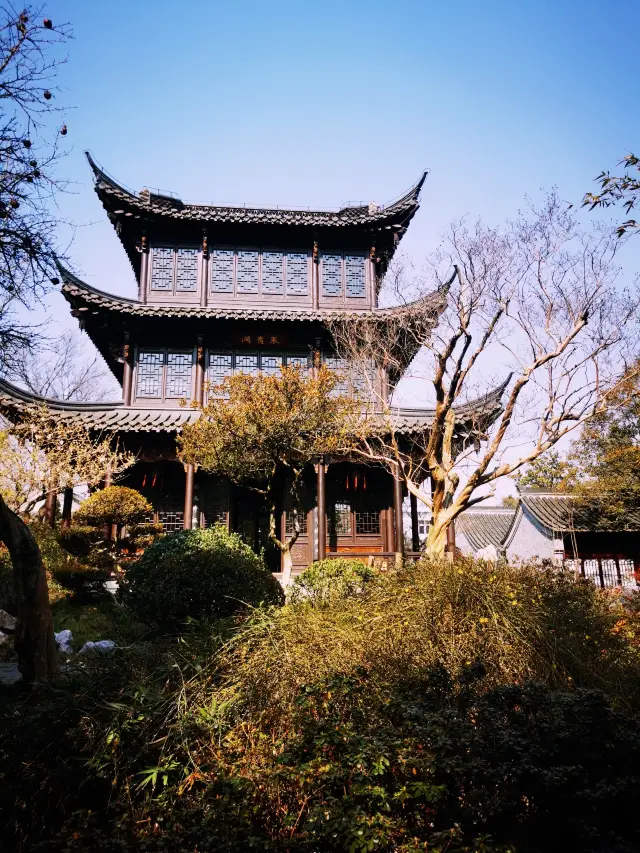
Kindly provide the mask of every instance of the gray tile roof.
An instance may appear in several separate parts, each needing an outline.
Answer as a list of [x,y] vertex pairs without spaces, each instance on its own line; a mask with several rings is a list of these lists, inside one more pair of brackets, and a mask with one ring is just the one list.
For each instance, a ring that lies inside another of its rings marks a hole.
[[112,178],[98,165],[89,152],[85,152],[96,180],[96,190],[104,205],[112,210],[115,202],[144,216],[154,215],[179,220],[201,221],[211,223],[244,223],[274,225],[330,226],[334,227],[360,225],[380,225],[387,222],[405,227],[418,209],[420,192],[427,175],[426,171],[417,183],[408,192],[392,203],[384,207],[373,205],[346,206],[336,211],[325,211],[260,208],[256,207],[185,204],[176,195],[155,193],[148,190],[136,193],[123,187]]
[[[42,397],[30,393],[0,378],[0,410],[7,413],[23,411],[32,405],[43,404],[62,418],[84,423],[92,429],[125,432],[178,432],[184,424],[194,422],[200,414],[190,407],[159,408],[127,407],[120,401],[103,403],[82,403],[61,401]],[[429,428],[435,413],[434,409],[397,408],[392,410],[390,416],[397,433],[408,436],[423,432]],[[479,416],[487,417],[495,408],[486,408],[488,400],[499,401],[503,388],[501,387],[490,394],[462,406],[458,412],[458,420]]]
[[456,522],[456,527],[466,538],[473,550],[477,551],[492,544],[499,552],[503,547],[517,511],[515,508],[501,507],[486,507],[481,509],[470,509],[461,514]]
[[176,304],[145,304],[138,300],[106,293],[89,285],[60,265],[58,267],[62,281],[62,293],[76,311],[88,311],[94,308],[139,316],[158,317],[179,317],[220,319],[306,321],[324,322],[334,319],[373,317],[377,320],[400,317],[404,314],[410,315],[419,305],[432,306],[435,324],[445,302],[445,295],[439,291],[428,294],[415,302],[394,307],[369,309],[324,309],[314,310],[306,308],[265,308],[259,304],[242,307],[212,305],[208,306]]
[[95,430],[126,432],[176,432],[186,423],[194,421],[198,416],[197,412],[187,407],[159,409],[132,407],[125,407],[122,401],[99,403],[82,403],[61,401],[37,396],[0,379],[0,410],[8,414],[22,411],[34,405],[41,404],[45,405],[60,418],[82,423]]
[[[601,528],[599,521],[598,505],[588,506],[577,502],[575,496],[538,490],[523,490],[520,497],[523,507],[541,524],[552,531],[559,532],[588,532]],[[623,529],[630,531],[640,531],[640,508],[628,513]]]

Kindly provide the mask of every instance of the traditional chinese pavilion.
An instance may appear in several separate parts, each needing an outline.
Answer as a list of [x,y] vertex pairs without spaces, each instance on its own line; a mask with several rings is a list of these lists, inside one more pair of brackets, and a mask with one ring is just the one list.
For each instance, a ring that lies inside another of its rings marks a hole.
[[[318,358],[337,371],[343,366],[333,350],[326,319],[336,316],[394,318],[408,308],[379,308],[378,295],[384,272],[418,207],[425,174],[410,191],[388,206],[350,205],[335,211],[268,209],[187,204],[174,195],[144,189],[136,194],[116,182],[87,154],[95,180],[95,190],[131,262],[139,288],[136,295],[126,299],[91,287],[66,270],[61,270],[62,291],[72,310],[122,386],[122,400],[112,403],[46,403],[62,417],[82,420],[93,429],[113,431],[139,458],[124,482],[146,494],[154,508],[155,519],[168,530],[224,523],[257,547],[267,547],[266,518],[256,496],[216,477],[183,465],[177,460],[175,437],[183,425],[199,415],[180,401],[202,402],[208,386],[235,372],[277,372],[282,365],[312,366]],[[402,550],[402,488],[387,471],[342,460],[319,459],[307,477],[308,511],[293,553],[294,568],[331,554],[388,555]],[[407,435],[427,430],[433,413],[426,410],[397,409],[396,430]],[[0,401],[6,410],[28,405],[38,399],[4,382],[0,384]],[[500,406],[500,391],[478,402],[486,418],[494,417]],[[425,298],[432,305],[434,326],[443,304],[443,294],[437,292]],[[386,389],[400,378],[377,366],[377,381]],[[289,522],[283,501],[281,521],[283,535]],[[405,350],[403,364],[406,369],[416,350]],[[271,553],[273,571],[279,571],[278,555]]]

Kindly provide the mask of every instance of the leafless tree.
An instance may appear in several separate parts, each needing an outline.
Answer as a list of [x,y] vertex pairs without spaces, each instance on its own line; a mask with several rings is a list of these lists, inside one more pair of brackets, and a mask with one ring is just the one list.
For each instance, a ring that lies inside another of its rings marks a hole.
[[15,359],[15,355],[32,341],[35,328],[23,323],[12,309],[16,305],[29,307],[44,295],[57,280],[55,257],[63,258],[55,239],[57,220],[54,209],[55,197],[64,186],[56,174],[57,164],[64,152],[64,137],[68,134],[57,101],[57,91],[53,84],[59,67],[66,59],[59,54],[60,46],[71,36],[68,27],[56,25],[44,15],[42,8],[29,6],[22,8],[5,3],[0,6],[0,368],[10,365]]
[[118,397],[118,390],[114,380],[109,376],[102,357],[88,346],[77,331],[69,330],[52,340],[44,341],[36,347],[32,358],[24,358],[14,365],[9,375],[33,393],[47,398],[67,401],[71,400],[81,402],[111,399]]
[[[396,427],[398,412],[378,382],[368,383],[381,426],[372,433],[363,430],[361,454],[382,462],[405,480],[408,490],[429,507],[432,517],[426,550],[434,556],[444,553],[447,527],[468,507],[487,498],[498,478],[515,473],[619,398],[620,378],[633,365],[637,347],[638,287],[620,287],[616,253],[620,244],[614,233],[595,227],[585,232],[554,191],[539,206],[532,205],[504,228],[491,228],[480,222],[470,228],[464,221],[453,223],[423,276],[409,281],[405,273],[398,278],[399,295],[437,290],[447,299],[436,329],[431,333],[433,303],[428,300],[407,306],[404,327],[386,329],[352,321],[334,321],[332,330],[339,353],[362,375],[371,376],[372,363],[384,368],[394,380],[401,375],[407,355],[422,349],[412,380],[429,388],[435,410],[430,430],[407,441]],[[419,488],[426,479],[431,481],[430,495]]]

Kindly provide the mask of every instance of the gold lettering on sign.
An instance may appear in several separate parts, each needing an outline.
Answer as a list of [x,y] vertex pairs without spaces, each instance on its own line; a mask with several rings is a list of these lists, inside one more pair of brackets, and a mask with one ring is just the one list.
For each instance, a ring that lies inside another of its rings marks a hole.
[[251,344],[251,337],[248,335],[241,337],[241,343],[246,344]]
[[275,345],[279,344],[279,338],[276,336],[271,336],[270,339],[270,344]]
[[259,345],[263,345],[265,340],[264,338],[265,337],[261,335],[256,337],[256,343]]

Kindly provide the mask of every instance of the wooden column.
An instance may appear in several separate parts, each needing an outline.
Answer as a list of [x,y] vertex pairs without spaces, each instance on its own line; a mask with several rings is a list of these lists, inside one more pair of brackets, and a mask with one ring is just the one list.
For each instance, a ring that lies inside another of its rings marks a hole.
[[400,555],[404,555],[404,545],[403,522],[402,504],[403,500],[402,489],[402,481],[398,476],[394,476],[394,505],[396,545],[395,552]]
[[194,481],[194,476],[195,472],[194,465],[191,464],[186,466],[185,473],[185,487],[184,510],[183,529],[192,529],[193,513]]
[[55,518],[57,502],[57,493],[54,491],[48,493],[45,500],[44,513],[45,520],[50,527],[55,528]]
[[123,351],[123,401],[125,406],[130,406],[132,402],[132,383],[133,369],[131,361],[131,350],[129,340],[129,333],[125,332]]
[[64,495],[62,513],[62,528],[69,528],[71,524],[71,519],[73,500],[74,493],[72,487],[67,487],[64,491]]
[[326,536],[327,528],[326,501],[325,464],[323,458],[318,462],[317,471],[317,505],[318,535],[318,560],[322,560],[326,558]]
[[196,356],[195,379],[195,394],[194,399],[197,404],[202,404],[204,399],[204,353],[203,340],[202,336],[198,336],[196,344]]
[[[395,552],[396,550],[395,528],[394,521],[393,498],[393,493],[389,497],[389,504],[384,512],[385,523],[386,525],[386,548],[388,552]],[[393,478],[390,483],[391,489],[393,492]]]
[[315,310],[319,307],[320,295],[320,279],[319,256],[319,250],[317,241],[314,240],[312,256],[312,306]]
[[203,230],[202,245],[202,251],[201,256],[202,260],[201,267],[201,286],[200,303],[202,307],[205,307],[207,303],[208,291],[208,265],[209,261],[208,242],[208,234],[206,230]]
[[143,304],[147,302],[147,281],[149,261],[149,248],[147,235],[143,233],[141,240],[141,260],[140,269],[139,292],[139,301],[143,303]]
[[411,516],[412,536],[412,549],[414,553],[420,552],[419,521],[417,499],[413,493],[410,493]]

